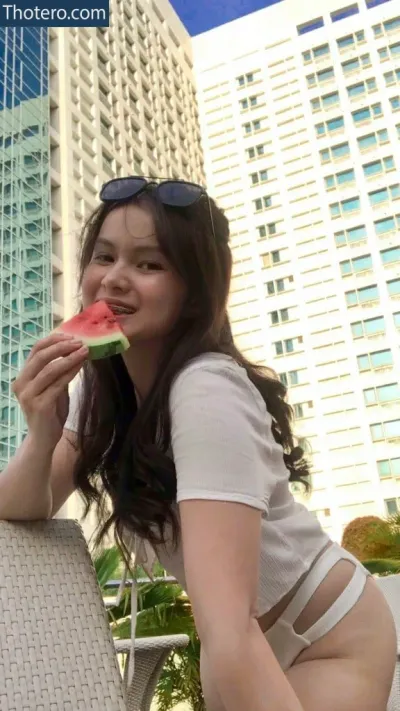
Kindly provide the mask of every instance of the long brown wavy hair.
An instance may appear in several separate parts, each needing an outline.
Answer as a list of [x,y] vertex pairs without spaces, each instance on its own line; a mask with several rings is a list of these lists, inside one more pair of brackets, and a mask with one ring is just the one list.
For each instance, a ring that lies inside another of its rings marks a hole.
[[[179,209],[165,207],[158,201],[154,190],[149,190],[128,202],[138,204],[152,215],[159,244],[167,259],[186,284],[187,300],[182,315],[168,339],[160,368],[151,390],[138,409],[134,388],[121,355],[84,364],[82,373],[83,395],[78,424],[78,447],[80,452],[75,470],[75,483],[85,502],[85,515],[95,503],[98,516],[97,543],[112,527],[118,544],[124,549],[126,531],[133,533],[155,545],[165,544],[167,538],[176,544],[179,537],[179,524],[176,512],[176,474],[173,460],[167,454],[170,444],[169,394],[172,381],[189,360],[205,352],[223,353],[228,355],[245,368],[250,379],[259,391],[272,418],[272,434],[282,448],[290,482],[301,481],[307,489],[309,472],[302,448],[295,446],[291,427],[292,411],[286,400],[286,389],[274,372],[247,360],[234,344],[227,311],[232,266],[228,220],[211,198],[205,197],[189,208]],[[96,240],[105,218],[122,203],[118,202],[99,206],[85,224],[81,238],[79,273],[79,288],[91,258]]]

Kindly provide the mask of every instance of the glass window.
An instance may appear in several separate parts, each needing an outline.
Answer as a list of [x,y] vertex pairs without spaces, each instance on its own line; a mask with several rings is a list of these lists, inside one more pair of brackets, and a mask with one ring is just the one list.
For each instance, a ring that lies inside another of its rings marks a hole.
[[353,169],[351,169],[337,174],[337,181],[338,185],[342,185],[355,180],[355,173]]
[[388,264],[400,261],[400,247],[396,247],[381,251],[381,255],[382,261],[384,264]]
[[384,423],[385,429],[385,434],[387,438],[398,437],[400,436],[400,418],[399,420],[395,420],[387,422]]
[[356,111],[357,112],[353,112],[353,119],[355,123],[361,122],[370,118],[371,114],[370,108],[367,107]]
[[390,464],[390,460],[382,460],[377,462],[378,470],[380,478],[382,478],[391,477],[392,475]]
[[398,312],[393,314],[395,326],[398,328],[400,328],[400,312]]
[[374,223],[375,227],[375,231],[377,235],[379,235],[394,231],[396,230],[396,222],[394,216],[389,218],[385,218]]
[[298,371],[294,370],[289,372],[289,376],[291,385],[295,385],[299,384],[299,375]]
[[400,107],[400,96],[396,96],[389,99],[391,106],[391,107],[393,111],[397,111]]
[[350,47],[355,44],[355,41],[353,35],[348,35],[337,40],[337,44],[340,50],[348,47]]
[[389,199],[389,193],[387,188],[369,193],[370,201],[372,205],[376,205],[386,201]]
[[379,402],[383,403],[388,402],[395,401],[400,399],[400,387],[398,383],[392,383],[394,384],[384,385],[376,388],[378,399]]
[[349,97],[353,97],[361,95],[366,92],[366,87],[363,81],[347,88],[348,93]]
[[[385,503],[388,516],[392,516],[397,515],[399,511],[398,500],[396,499],[388,499],[384,501],[386,502]],[[376,3],[377,0],[375,0]]]
[[322,103],[324,107],[328,107],[338,103],[339,101],[339,92],[336,91],[323,97],[322,98]]
[[400,279],[393,279],[395,280],[388,281],[387,284],[389,293],[391,296],[398,295],[400,294]]
[[374,147],[377,143],[377,136],[373,133],[366,136],[358,138],[358,143],[361,150]]
[[337,117],[339,118],[332,119],[326,122],[328,132],[332,132],[341,128],[344,126],[344,118],[342,117]]
[[275,344],[276,355],[282,355],[283,353],[283,345],[281,341],[277,342]]
[[372,368],[377,368],[389,366],[393,364],[393,359],[391,350],[386,350],[375,352],[370,354],[371,364]]
[[347,74],[358,69],[359,65],[359,59],[357,58],[355,59],[349,60],[346,62],[342,63],[343,73]]
[[331,151],[334,158],[345,157],[343,156],[349,155],[350,151],[349,147],[349,143],[346,142],[333,147],[332,147]]

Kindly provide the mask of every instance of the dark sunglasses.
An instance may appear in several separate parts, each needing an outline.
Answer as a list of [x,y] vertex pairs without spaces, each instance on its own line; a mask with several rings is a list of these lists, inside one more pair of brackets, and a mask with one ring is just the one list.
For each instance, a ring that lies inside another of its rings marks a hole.
[[150,186],[156,186],[154,190],[162,204],[170,207],[183,208],[193,205],[203,196],[208,197],[205,189],[200,185],[182,180],[163,180],[159,183],[155,182],[157,179],[147,179],[141,176],[132,176],[128,177],[111,179],[102,186],[100,193],[100,200],[104,202],[124,201],[134,197],[145,191]]

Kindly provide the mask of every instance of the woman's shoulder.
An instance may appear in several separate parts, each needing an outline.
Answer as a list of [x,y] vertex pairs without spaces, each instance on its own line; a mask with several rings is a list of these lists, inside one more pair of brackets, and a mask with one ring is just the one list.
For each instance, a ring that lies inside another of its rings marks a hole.
[[189,360],[176,375],[171,386],[171,394],[176,397],[177,393],[188,387],[207,389],[210,397],[220,398],[225,397],[228,403],[230,396],[236,395],[254,403],[265,413],[265,403],[259,391],[251,381],[245,368],[232,357],[224,353],[210,352],[205,352]]

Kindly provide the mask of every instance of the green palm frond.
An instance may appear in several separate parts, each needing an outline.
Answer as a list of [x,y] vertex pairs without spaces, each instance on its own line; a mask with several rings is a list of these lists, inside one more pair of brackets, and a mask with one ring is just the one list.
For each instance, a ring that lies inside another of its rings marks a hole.
[[98,553],[93,556],[93,562],[95,569],[98,582],[102,590],[103,590],[106,583],[117,576],[121,563],[121,556],[117,547],[112,547]]

